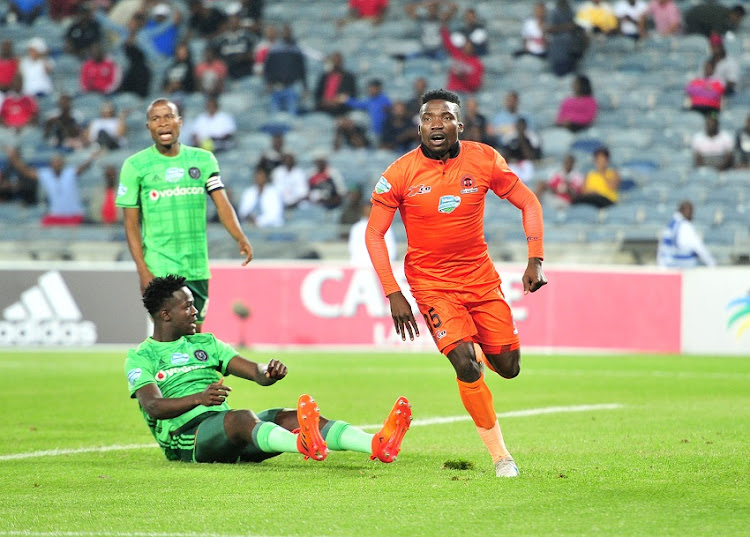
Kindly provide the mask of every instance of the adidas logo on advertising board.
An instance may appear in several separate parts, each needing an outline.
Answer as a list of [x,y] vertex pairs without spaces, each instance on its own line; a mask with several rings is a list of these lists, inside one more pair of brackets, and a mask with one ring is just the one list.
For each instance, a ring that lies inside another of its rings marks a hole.
[[97,339],[96,325],[92,321],[83,320],[81,312],[61,274],[55,270],[42,275],[38,280],[38,284],[22,292],[18,301],[5,308],[0,323],[0,345],[90,345],[95,343]]

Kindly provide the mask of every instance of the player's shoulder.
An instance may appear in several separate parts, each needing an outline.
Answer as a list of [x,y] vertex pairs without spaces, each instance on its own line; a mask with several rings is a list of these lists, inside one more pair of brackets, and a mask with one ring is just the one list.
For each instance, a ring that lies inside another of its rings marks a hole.
[[193,146],[186,145],[182,144],[180,148],[180,151],[185,153],[189,158],[202,160],[211,161],[215,160],[215,155],[211,152],[201,148]]
[[466,151],[467,154],[475,155],[479,154],[491,156],[498,154],[497,150],[491,146],[487,144],[480,142],[475,141],[461,140],[461,147],[462,151]]
[[124,160],[124,165],[132,165],[137,166],[139,162],[150,160],[152,159],[154,146],[152,145],[137,152],[131,155]]
[[422,156],[420,147],[418,147],[402,155],[395,160],[388,166],[387,171],[389,175],[388,179],[397,179],[396,175],[399,175],[419,164],[420,160]]
[[184,336],[191,344],[206,345],[210,344],[213,345],[217,340],[215,336],[209,332],[204,333],[198,333],[191,335]]

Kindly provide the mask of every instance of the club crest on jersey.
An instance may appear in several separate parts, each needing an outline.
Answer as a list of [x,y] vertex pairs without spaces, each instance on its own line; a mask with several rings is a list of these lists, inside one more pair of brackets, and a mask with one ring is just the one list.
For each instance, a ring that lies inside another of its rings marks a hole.
[[199,179],[201,176],[201,172],[199,168],[195,167],[191,167],[188,171],[189,176],[193,179]]
[[439,202],[438,211],[447,214],[453,212],[461,203],[461,198],[458,196],[453,196],[450,195],[446,196],[441,196]]
[[167,182],[174,183],[179,181],[183,177],[185,172],[183,168],[177,168],[173,167],[167,169],[165,175],[165,179]]
[[407,197],[413,197],[420,194],[426,194],[431,192],[431,186],[426,186],[423,184],[409,187],[409,192]]
[[187,354],[183,353],[177,353],[177,352],[172,354],[171,359],[172,364],[177,365],[182,365],[188,362],[189,361],[189,357]]
[[474,179],[470,176],[465,176],[461,179],[463,188],[460,191],[461,194],[465,194],[474,193],[478,192],[478,188],[474,186]]
[[205,362],[207,361],[208,357],[207,353],[203,350],[194,350],[194,356],[198,361]]
[[378,194],[382,194],[390,191],[392,187],[385,177],[381,176],[377,183],[375,187],[375,192]]

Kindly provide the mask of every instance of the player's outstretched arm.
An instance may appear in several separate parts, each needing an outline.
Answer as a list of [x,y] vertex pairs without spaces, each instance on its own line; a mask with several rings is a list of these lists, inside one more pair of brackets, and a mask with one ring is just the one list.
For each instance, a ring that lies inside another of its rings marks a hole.
[[235,211],[230,202],[224,189],[217,189],[212,191],[210,195],[216,206],[219,219],[222,224],[232,237],[237,241],[240,253],[246,258],[241,265],[245,266],[253,259],[253,250],[249,241],[242,230]]
[[229,395],[231,388],[223,385],[223,378],[217,382],[210,384],[204,391],[178,398],[164,398],[160,390],[156,384],[147,384],[137,390],[135,394],[141,406],[148,415],[156,419],[169,419],[179,416],[200,405],[207,406],[221,405]]
[[287,373],[287,368],[280,360],[272,359],[266,364],[260,364],[246,359],[240,356],[236,356],[230,360],[227,366],[227,373],[242,378],[253,381],[260,385],[265,386],[271,385],[285,377]]

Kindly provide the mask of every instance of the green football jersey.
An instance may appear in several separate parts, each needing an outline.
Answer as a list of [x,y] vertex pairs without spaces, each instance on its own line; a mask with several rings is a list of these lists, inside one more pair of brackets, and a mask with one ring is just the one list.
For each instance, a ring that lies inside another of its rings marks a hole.
[[214,155],[208,151],[180,144],[179,154],[173,157],[163,156],[154,145],[127,158],[122,166],[116,203],[119,207],[140,208],[142,215],[142,237],[145,263],[154,275],[160,278],[171,273],[183,276],[188,280],[204,280],[209,278],[207,236],[206,225],[207,193],[223,188],[218,163]]
[[[225,375],[229,361],[238,354],[231,346],[218,340],[211,333],[199,334],[184,336],[174,342],[159,342],[149,337],[136,348],[129,350],[125,364],[125,368],[130,394],[134,398],[137,390],[147,384],[156,384],[165,398],[177,398],[202,392],[211,384],[218,381],[221,375]],[[226,402],[221,405],[208,407],[200,405],[181,415],[171,419],[157,420],[150,416],[141,408],[143,415],[156,440],[163,449],[179,449],[172,434],[195,417],[206,412],[228,410],[229,406]]]

